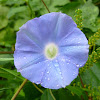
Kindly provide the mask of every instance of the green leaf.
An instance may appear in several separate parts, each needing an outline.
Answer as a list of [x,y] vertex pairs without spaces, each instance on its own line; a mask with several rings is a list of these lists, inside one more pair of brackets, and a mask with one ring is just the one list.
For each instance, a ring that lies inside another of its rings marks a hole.
[[41,98],[41,100],[54,100],[50,93],[49,89],[46,89],[42,95]]
[[[51,12],[53,12],[60,11],[57,6],[62,6],[70,2],[70,0],[63,0],[63,3],[62,0],[48,0],[50,1],[44,0],[44,1]],[[41,14],[48,13],[48,12],[44,5],[42,3],[42,8],[41,12],[40,10]]]
[[83,94],[83,90],[81,88],[72,86],[67,86],[66,88],[75,94],[79,96],[81,96]]
[[0,29],[1,29],[7,26],[8,22],[7,14],[9,10],[9,8],[4,6],[1,6],[0,4]]
[[100,46],[100,39],[98,40],[97,40],[95,44],[99,46]]
[[21,75],[17,72],[13,70],[8,69],[0,67],[0,77],[2,77],[10,79],[17,78],[23,80],[25,79],[21,76],[18,75]]
[[1,5],[2,4],[11,6],[12,5],[20,5],[25,3],[25,0],[18,0],[20,1],[16,0],[11,0],[13,1],[9,0],[0,0]]
[[14,30],[17,31],[18,31],[20,27],[28,21],[27,19],[18,19],[15,23]]
[[35,100],[35,99],[40,97],[41,95],[41,93],[35,88],[31,82],[27,82],[27,84],[25,84],[23,88],[23,93],[24,91],[26,100]]
[[[95,25],[96,27],[95,22],[97,17],[99,13],[99,11],[98,7],[93,4],[92,1],[93,0],[88,0],[80,9],[82,10],[83,22],[83,24],[85,28],[90,28],[93,32],[94,30]],[[96,29],[95,31],[97,31]]]
[[97,30],[100,26],[98,23],[99,22],[96,22],[98,14],[99,16],[99,11],[98,7],[93,4],[91,0],[89,0],[83,5],[82,3],[78,2],[72,2],[65,5],[61,7],[58,8],[62,11],[62,12],[67,14],[73,18],[74,21],[75,19],[74,14],[75,16],[75,10],[80,9],[82,10],[83,23],[83,27],[86,28],[88,28],[92,30],[93,31],[97,31]]
[[53,2],[52,0],[52,5],[55,6],[61,6],[66,4],[70,2],[70,0],[63,0],[63,3],[62,0],[54,0]]
[[59,100],[67,100],[65,99],[70,100],[80,100],[80,97],[75,94],[76,95],[72,95],[70,91],[66,89],[61,88],[63,89],[59,89],[58,91],[58,95],[57,95]]
[[93,64],[93,68],[92,66],[91,68],[87,70],[83,73],[81,75],[83,82],[83,83],[88,85],[91,84],[92,88],[98,88],[96,87],[100,86],[100,63]]
[[64,7],[59,7],[60,11],[63,11],[61,12],[65,13],[70,16],[75,20],[74,14],[75,16],[75,11],[83,5],[79,2],[72,2],[70,3],[69,3],[63,6]]
[[8,17],[9,18],[10,18],[16,14],[20,12],[24,13],[22,12],[26,10],[27,10],[27,6],[21,6],[19,7],[13,7],[9,10]]
[[4,30],[5,34],[4,32],[5,35],[2,42],[4,42],[2,44],[6,46],[10,46],[15,45],[16,34],[13,29],[14,28],[8,27]]

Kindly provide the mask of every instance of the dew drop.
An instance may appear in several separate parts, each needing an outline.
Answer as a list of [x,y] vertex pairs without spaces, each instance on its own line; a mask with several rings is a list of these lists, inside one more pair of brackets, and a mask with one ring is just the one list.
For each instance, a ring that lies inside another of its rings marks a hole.
[[65,63],[61,64],[64,65],[64,64]]
[[77,74],[75,73],[74,71],[73,75]]
[[58,62],[56,59],[55,62]]
[[65,62],[65,59],[62,59],[63,62]]
[[46,76],[45,79],[47,79]]
[[61,71],[58,73],[61,74]]
[[81,64],[80,67],[82,66]]
[[59,85],[56,86],[59,87]]
[[76,67],[80,67],[77,63]]
[[60,78],[63,79],[63,77]]
[[43,75],[43,72],[40,73]]
[[39,84],[37,81],[36,84]]
[[23,58],[26,59],[26,57]]
[[40,62],[39,63],[40,65]]
[[47,73],[49,74],[49,70]]
[[48,77],[48,82],[50,80]]
[[55,65],[56,67],[59,66],[57,63]]

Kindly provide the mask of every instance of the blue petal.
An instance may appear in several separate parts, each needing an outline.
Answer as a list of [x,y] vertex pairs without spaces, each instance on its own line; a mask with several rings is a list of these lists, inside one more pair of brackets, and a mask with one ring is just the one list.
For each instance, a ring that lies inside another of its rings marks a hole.
[[[19,71],[26,68],[27,68],[31,65],[41,62],[45,60],[44,56],[41,54],[28,51],[17,51],[17,49],[14,53],[14,63],[17,69],[17,71],[21,72]],[[34,71],[34,70],[33,69],[33,71]]]
[[66,86],[67,85],[68,85],[77,77],[78,73],[78,69],[75,64],[74,64],[70,62],[69,61],[66,57],[62,56],[57,57],[55,60],[49,62],[47,66],[47,68],[41,82],[43,83],[41,85],[46,88],[54,89],[58,89]]
[[65,86],[63,84],[62,81],[61,77],[62,79],[61,75],[60,75],[58,70],[59,68],[59,66],[58,64],[58,69],[56,67],[56,66],[53,61],[49,61],[46,66],[46,69],[43,77],[41,83],[42,81],[41,85],[46,88],[53,89],[58,89]]
[[76,24],[71,17],[65,14],[61,13],[60,12],[58,20],[56,25],[54,34],[56,34],[56,38],[55,38],[57,42],[63,38],[65,36],[70,34],[74,29],[75,28],[78,26]]
[[67,56],[70,60],[72,62],[78,66],[76,67],[82,67],[86,62],[88,58],[88,53],[89,49],[88,51],[88,46],[68,46],[64,47],[60,47],[60,50],[61,54]]
[[42,48],[44,47],[46,43],[51,42],[55,42],[56,40],[56,42],[67,34],[68,34],[72,31],[74,27],[78,27],[77,26],[72,19],[72,18],[65,14],[58,12],[51,12],[53,13],[46,14],[39,17],[40,18],[35,18],[29,21],[20,28],[20,30],[24,32],[29,37],[37,44]]
[[27,35],[29,34],[26,34],[27,32],[23,30],[19,30],[21,31],[17,32],[17,37],[15,46],[15,50],[27,51],[31,51],[37,53],[35,52],[39,53],[43,50],[37,45],[39,44],[37,44],[33,41],[30,39],[32,38]]
[[88,41],[85,36],[78,28],[74,28],[73,32],[68,35],[67,35],[60,41],[59,42],[59,51],[62,55],[66,55],[71,61],[72,62],[76,64],[77,64],[78,67],[82,67],[86,62],[88,58],[89,47],[88,42]]
[[71,33],[67,34],[66,35],[66,36],[61,39],[58,44],[60,47],[65,46],[87,46],[88,48],[88,41],[86,37],[83,32],[79,29],[77,28],[73,28],[73,31]]
[[58,19],[59,15],[59,13],[51,13],[43,15],[38,18],[35,18],[29,21],[20,28],[20,30],[25,31],[28,36],[31,37],[32,40],[41,47],[43,48],[43,47],[47,42],[51,42],[52,38],[51,40],[51,36],[53,35]]
[[59,67],[60,71],[61,69],[61,74],[63,78],[63,82],[64,86],[68,85],[78,76],[78,72],[79,68],[78,69],[77,65],[70,61],[70,59],[68,57],[61,55],[56,59],[58,59]]
[[28,66],[28,67],[21,70],[20,71],[23,77],[24,77],[32,82],[37,84],[41,84],[41,81],[45,72],[47,66],[46,65],[46,61],[42,61],[42,62],[36,64],[32,64]]

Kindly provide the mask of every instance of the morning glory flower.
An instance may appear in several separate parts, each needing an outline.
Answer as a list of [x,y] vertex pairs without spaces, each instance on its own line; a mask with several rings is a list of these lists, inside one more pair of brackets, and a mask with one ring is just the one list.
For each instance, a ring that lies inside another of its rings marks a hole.
[[60,12],[53,12],[40,16],[39,18],[35,18],[31,20],[30,20],[23,25],[17,33],[17,37],[16,42],[14,56],[14,60],[15,68],[16,66],[18,72],[20,72],[22,76],[34,83],[39,84],[41,84],[43,87],[53,89],[58,89],[64,87],[66,87],[68,85],[77,77],[79,68],[83,66],[86,62],[87,61],[89,48],[88,41],[83,33],[77,26],[70,16]]

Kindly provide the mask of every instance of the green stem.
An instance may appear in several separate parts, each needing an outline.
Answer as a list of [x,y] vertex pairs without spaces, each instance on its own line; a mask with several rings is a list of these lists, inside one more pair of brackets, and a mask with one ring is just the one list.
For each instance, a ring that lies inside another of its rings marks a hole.
[[33,83],[34,87],[40,92],[43,94],[44,92]]
[[13,51],[0,51],[0,54],[13,54],[15,52]]
[[[78,75],[79,77],[83,88],[85,88],[81,77],[79,73]],[[88,98],[88,94],[85,90],[85,92]]]
[[44,5],[49,13],[50,13],[50,11],[43,0],[41,0]]
[[15,93],[11,99],[11,100],[15,100],[16,97],[19,93],[28,80],[26,78],[20,86],[16,93]]
[[30,3],[30,0],[28,0],[28,3],[27,3],[29,7],[30,11],[30,14],[31,18],[35,17],[35,13],[33,13]]
[[95,43],[93,46],[93,51],[95,51]]
[[57,100],[56,99],[53,94],[50,88],[49,90],[51,95],[53,99],[53,100]]
[[14,58],[0,58],[0,61],[9,61],[14,60]]

